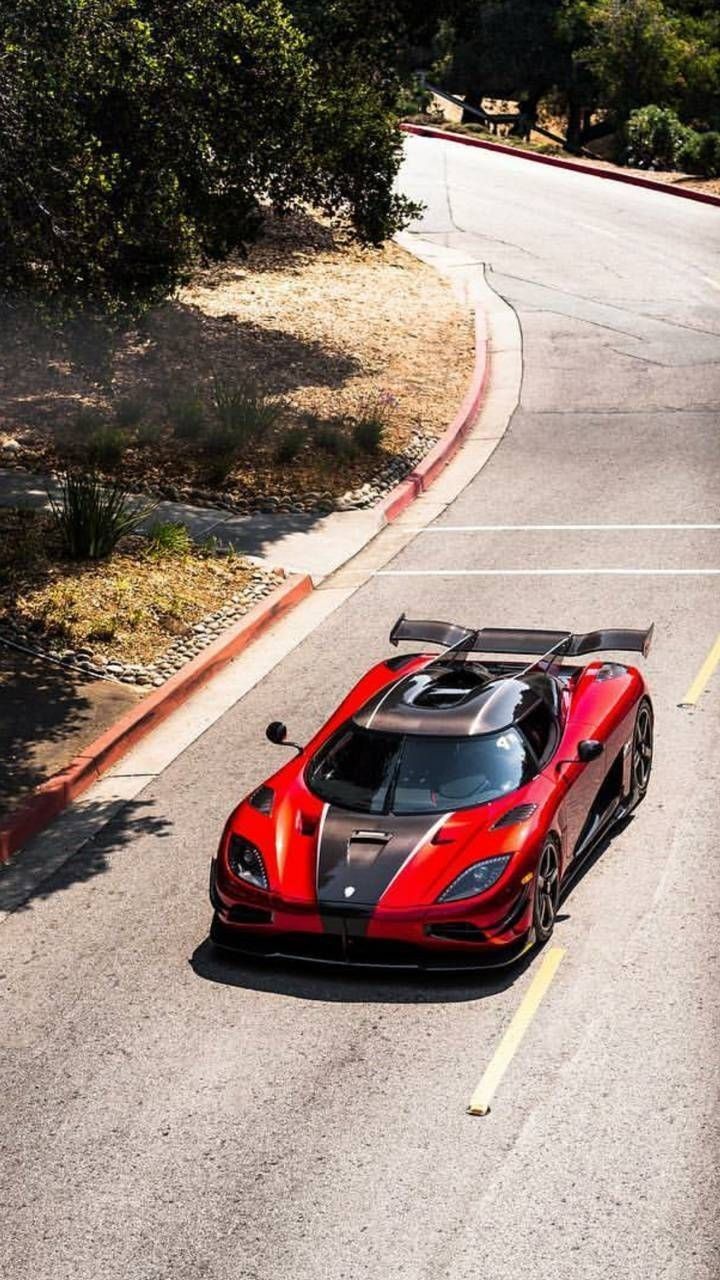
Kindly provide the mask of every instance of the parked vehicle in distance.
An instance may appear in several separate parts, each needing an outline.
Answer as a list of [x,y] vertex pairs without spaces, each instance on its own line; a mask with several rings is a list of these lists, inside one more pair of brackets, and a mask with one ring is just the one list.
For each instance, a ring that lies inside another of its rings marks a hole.
[[451,623],[409,620],[400,616],[389,640],[441,644],[442,653],[404,653],[377,664],[364,676],[305,748],[287,742],[285,725],[274,721],[266,731],[271,741],[295,747],[297,754],[232,811],[211,866],[212,940],[220,947],[263,956],[290,956],[338,963],[445,968],[482,967],[508,963],[552,934],[563,882],[600,840],[645,797],[653,759],[653,709],[643,675],[636,667],[598,658],[584,663],[578,659],[600,652],[648,652],[653,630],[602,630],[583,635],[560,631],[470,629]]

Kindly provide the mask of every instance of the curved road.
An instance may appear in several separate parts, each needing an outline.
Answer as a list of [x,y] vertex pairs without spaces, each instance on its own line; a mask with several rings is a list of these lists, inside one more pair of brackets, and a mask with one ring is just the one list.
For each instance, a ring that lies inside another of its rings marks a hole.
[[[709,1280],[717,1274],[719,989],[717,860],[720,678],[716,675],[693,710],[678,706],[718,634],[718,498],[718,411],[720,394],[720,210],[444,142],[410,139],[401,184],[428,206],[414,233],[486,264],[488,282],[517,312],[523,338],[523,389],[510,429],[489,463],[440,519],[330,616],[0,927],[3,1053],[3,1266],[11,1280],[452,1280],[628,1276],[636,1280]],[[464,1108],[540,962],[495,981],[378,979],[225,966],[205,946],[207,857],[229,803],[278,762],[261,729],[279,713],[298,735],[308,734],[362,667],[387,651],[387,630],[399,611],[496,625],[657,626],[649,667],[657,706],[658,752],[650,795],[629,826],[610,842],[566,899],[555,934],[567,954],[484,1120],[468,1117]]]

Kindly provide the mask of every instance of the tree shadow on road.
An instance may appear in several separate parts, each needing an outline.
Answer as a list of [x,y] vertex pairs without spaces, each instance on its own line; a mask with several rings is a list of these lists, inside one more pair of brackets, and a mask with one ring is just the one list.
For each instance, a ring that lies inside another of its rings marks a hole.
[[[155,800],[139,799],[131,802],[107,801],[79,801],[53,826],[39,836],[0,870],[0,911],[31,910],[36,899],[44,899],[101,875],[110,869],[113,855],[131,845],[139,836],[168,837],[172,826],[171,821],[154,811]],[[75,847],[81,845],[69,859],[65,856],[68,843]]]

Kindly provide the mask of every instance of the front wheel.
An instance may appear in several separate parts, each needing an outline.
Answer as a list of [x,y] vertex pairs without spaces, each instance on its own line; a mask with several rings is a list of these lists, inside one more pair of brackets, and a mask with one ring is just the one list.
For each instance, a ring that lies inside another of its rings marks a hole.
[[560,893],[560,863],[558,847],[553,837],[547,837],[540,856],[535,882],[533,909],[533,923],[537,942],[543,944],[548,940],[553,931]]

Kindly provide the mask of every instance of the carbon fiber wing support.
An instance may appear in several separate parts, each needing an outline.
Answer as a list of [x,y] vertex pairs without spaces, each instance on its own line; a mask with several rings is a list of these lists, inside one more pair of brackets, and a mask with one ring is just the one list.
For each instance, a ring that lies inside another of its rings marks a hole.
[[454,623],[430,620],[412,620],[401,614],[390,632],[390,642],[396,646],[399,641],[417,641],[438,644],[456,652],[494,653],[507,654],[569,657],[604,651],[638,652],[647,657],[652,640],[654,628],[653,624],[646,630],[610,629],[574,634],[570,632],[528,629],[486,629],[473,630]]

